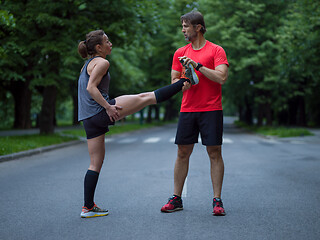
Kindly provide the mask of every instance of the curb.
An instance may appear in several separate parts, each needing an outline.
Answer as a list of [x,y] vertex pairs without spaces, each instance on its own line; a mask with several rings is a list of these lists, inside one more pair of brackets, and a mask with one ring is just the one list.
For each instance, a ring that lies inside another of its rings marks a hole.
[[33,149],[29,150],[11,154],[0,156],[0,163],[3,162],[20,158],[30,156],[41,153],[57,149],[74,145],[85,142],[82,140],[76,140],[68,142],[49,146]]

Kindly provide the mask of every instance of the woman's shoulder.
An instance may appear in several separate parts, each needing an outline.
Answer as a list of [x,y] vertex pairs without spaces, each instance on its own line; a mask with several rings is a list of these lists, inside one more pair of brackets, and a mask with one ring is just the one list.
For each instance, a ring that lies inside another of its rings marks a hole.
[[108,60],[101,57],[96,57],[98,58],[94,58],[92,61],[94,64],[99,65],[109,66],[110,64]]
[[94,70],[96,71],[97,69],[100,73],[100,71],[104,74],[106,73],[110,65],[109,61],[101,57],[97,57],[97,58],[92,59],[88,66],[88,72],[92,72]]

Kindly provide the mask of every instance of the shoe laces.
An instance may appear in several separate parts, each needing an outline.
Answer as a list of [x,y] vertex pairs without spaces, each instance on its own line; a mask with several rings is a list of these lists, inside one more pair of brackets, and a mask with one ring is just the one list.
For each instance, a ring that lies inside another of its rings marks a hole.
[[217,200],[215,198],[213,202],[214,206],[220,207],[223,207],[223,204],[221,200]]
[[177,197],[173,196],[168,199],[168,203],[173,204],[179,201],[179,199]]

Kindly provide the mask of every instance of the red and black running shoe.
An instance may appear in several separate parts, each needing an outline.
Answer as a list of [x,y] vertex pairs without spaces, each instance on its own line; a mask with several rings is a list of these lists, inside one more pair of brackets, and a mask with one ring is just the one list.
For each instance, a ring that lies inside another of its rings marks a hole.
[[213,201],[213,215],[218,216],[224,216],[226,215],[223,205],[222,200],[219,198],[214,198]]
[[181,197],[175,196],[176,195],[172,196],[172,197],[168,199],[168,203],[164,205],[161,209],[161,212],[165,212],[168,213],[176,211],[183,210],[182,200]]

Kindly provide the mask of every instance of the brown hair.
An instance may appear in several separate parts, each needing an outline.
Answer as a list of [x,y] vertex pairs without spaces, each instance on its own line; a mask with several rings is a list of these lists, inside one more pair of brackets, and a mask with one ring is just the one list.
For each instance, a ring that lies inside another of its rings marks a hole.
[[203,35],[206,31],[206,29],[204,19],[202,14],[198,11],[192,11],[188,13],[187,13],[180,17],[181,23],[184,21],[187,23],[189,23],[194,26],[198,25],[199,23],[202,27],[201,30],[200,30]]
[[78,46],[78,51],[82,58],[86,58],[89,56],[87,55],[92,55],[96,53],[95,45],[102,44],[103,37],[105,33],[103,30],[96,30],[90,32],[86,35],[86,39],[85,41],[81,41]]

